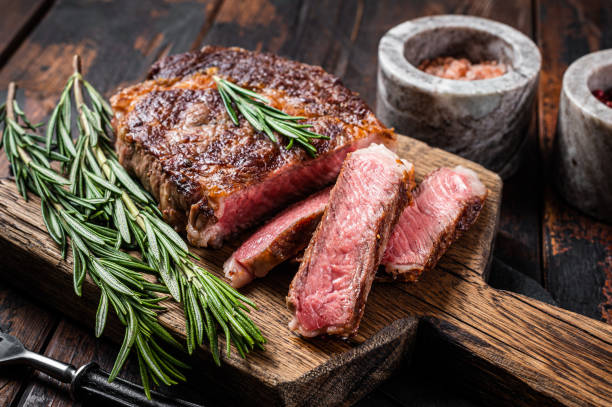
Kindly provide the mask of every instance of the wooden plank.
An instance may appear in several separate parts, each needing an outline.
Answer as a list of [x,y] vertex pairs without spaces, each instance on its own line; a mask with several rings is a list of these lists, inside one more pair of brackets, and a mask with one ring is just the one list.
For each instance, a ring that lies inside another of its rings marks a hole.
[[[228,46],[239,46],[247,49],[271,52],[307,63],[321,66],[329,71],[334,72],[338,57],[350,40],[351,24],[355,24],[359,16],[356,7],[331,0],[322,1],[306,0],[298,3],[279,0],[256,0],[248,2],[248,6],[239,0],[225,0],[221,7],[214,24],[204,39],[203,45],[210,44]],[[339,22],[349,22],[348,28]]]
[[[284,304],[286,292],[292,274],[290,265],[251,285],[246,292],[260,307],[252,316],[269,340],[266,352],[254,352],[246,361],[234,355],[225,359],[225,366],[216,376],[240,378],[230,382],[235,391],[242,395],[280,401],[301,401],[309,394],[321,397],[321,392],[312,392],[319,386],[333,385],[338,388],[329,397],[360,397],[375,384],[391,373],[391,369],[399,363],[412,344],[411,339],[416,326],[410,315],[410,303],[422,303],[395,285],[376,286],[370,295],[364,319],[358,336],[350,341],[341,341],[318,339],[303,341],[291,334],[286,326],[290,316]],[[31,271],[47,269],[45,282],[33,282],[32,291],[40,292],[63,312],[75,318],[76,310],[80,320],[90,324],[97,305],[97,295],[90,282],[86,286],[78,308],[65,300],[65,293],[71,283],[70,261],[61,261],[55,248],[44,233],[41,218],[37,216],[36,201],[26,205],[16,201],[14,186],[5,182],[0,192],[0,213],[0,247],[16,256],[7,262],[14,265],[35,252]],[[498,177],[476,165],[408,138],[402,138],[400,154],[414,162],[419,180],[427,173],[442,165],[464,164],[479,171],[481,177],[491,192],[479,221],[454,247],[447,255],[447,259],[457,259],[480,274],[485,270],[497,219],[501,184]],[[218,273],[231,248],[226,247],[220,250],[199,250],[208,269]],[[169,311],[161,316],[162,323],[179,335],[184,335],[182,315],[177,304],[168,304]],[[346,385],[369,371],[363,369],[364,363],[375,363],[369,367],[378,373],[372,375],[375,380],[361,382],[361,386],[349,395]],[[121,330],[111,322],[107,334],[116,339],[121,338]],[[348,367],[345,375],[330,376],[331,372]],[[382,329],[397,319],[383,334],[377,335]],[[51,264],[58,266],[55,272],[44,266]],[[262,393],[252,394],[255,384]],[[377,358],[371,359],[371,351],[376,351]],[[360,364],[350,367],[358,359]],[[19,286],[24,280],[14,281]]]
[[[55,312],[46,309],[10,289],[3,284],[0,288],[0,329],[18,337],[29,347],[34,350],[40,350],[57,324],[58,316]],[[8,56],[23,40],[25,36],[47,8],[50,2],[43,0],[1,0],[0,7],[3,11],[0,15],[0,67],[4,64]],[[0,378],[0,405],[10,405],[19,394],[24,385],[31,376],[31,372],[27,369],[17,369],[9,371],[4,370]]]
[[[595,220],[568,206],[557,193],[548,186],[544,194],[543,221],[543,250],[546,285],[560,306],[580,313],[612,323],[612,226]],[[582,2],[537,0],[539,18],[537,38],[543,54],[543,68],[539,91],[539,119],[540,143],[545,169],[551,165],[562,76],[567,66],[582,55],[598,50],[612,47],[612,9],[607,1],[590,0]],[[559,35],[560,31],[569,35]]]
[[[59,0],[50,12],[0,73],[0,99],[5,100],[7,83],[15,80],[24,91],[20,95],[22,105],[35,121],[42,119],[51,111],[65,82],[72,72],[71,59],[75,53],[80,53],[83,61],[84,74],[102,91],[109,94],[119,86],[142,79],[151,64],[160,56],[189,50],[207,25],[207,15],[215,9],[219,0],[196,0],[180,2],[150,0],[133,2],[90,0],[84,8],[80,1]],[[6,176],[8,169],[6,159],[2,157],[0,161],[0,175]]]
[[[211,364],[200,365],[221,385],[230,384],[234,392],[258,401],[306,404],[310,397],[337,397],[342,400],[353,389],[352,397],[360,396],[373,385],[373,381],[361,381],[364,374],[379,380],[385,377],[410,348],[414,325],[412,315],[428,317],[428,324],[442,342],[459,350],[467,362],[465,366],[480,372],[479,384],[486,382],[488,391],[494,391],[498,402],[525,404],[559,402],[570,405],[603,404],[612,396],[609,380],[612,363],[612,327],[520,296],[490,289],[482,280],[489,256],[498,215],[501,184],[498,177],[476,165],[406,137],[400,142],[400,155],[414,162],[419,180],[432,169],[445,165],[463,164],[477,170],[491,192],[479,221],[446,254],[436,269],[414,285],[379,284],[372,289],[359,335],[349,342],[321,339],[301,340],[288,332],[286,325],[291,316],[284,306],[284,299],[294,266],[289,265],[252,284],[245,292],[261,307],[252,315],[270,341],[265,352],[253,352],[246,361],[232,355],[219,370],[205,368]],[[6,262],[11,265],[22,264],[26,258],[32,265],[24,272],[30,291],[39,293],[64,313],[90,322],[96,307],[96,292],[88,281],[79,308],[66,301],[65,293],[71,286],[70,261],[61,261],[53,244],[43,231],[35,200],[26,205],[18,201],[13,184],[0,183],[0,246],[7,255]],[[220,250],[198,250],[209,270],[220,273],[222,264],[230,251],[227,247]],[[184,335],[182,315],[176,304],[168,304],[169,311],[161,316],[162,323],[180,336]],[[115,341],[121,337],[116,323],[111,323],[107,332]],[[27,277],[26,272],[47,276],[43,284]],[[522,400],[513,399],[511,388],[523,391]],[[15,285],[24,284],[24,280],[16,280]]]
[[[15,292],[4,283],[0,287],[0,330],[15,336],[21,340],[25,346],[34,351],[40,351],[44,346],[47,339],[55,328],[59,317],[57,313]],[[31,371],[27,369],[3,369],[0,373],[0,405],[7,406],[11,404],[19,394],[20,390],[31,377]],[[14,278],[19,278],[18,274],[7,271]]]
[[0,17],[0,67],[4,64],[11,54],[25,38],[31,30],[39,21],[52,4],[52,0],[2,0],[0,3],[0,9],[3,13]]

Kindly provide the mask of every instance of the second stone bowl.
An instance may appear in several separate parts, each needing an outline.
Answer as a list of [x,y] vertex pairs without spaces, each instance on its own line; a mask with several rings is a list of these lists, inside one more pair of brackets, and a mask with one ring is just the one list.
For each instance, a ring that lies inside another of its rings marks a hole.
[[587,54],[571,64],[564,74],[561,94],[555,150],[555,164],[553,171],[558,189],[569,204],[601,220],[612,223],[612,107],[607,106],[596,98],[591,92],[599,89],[604,90],[612,89],[612,49]]
[[[377,114],[383,123],[402,133],[477,162],[507,178],[516,170],[520,161],[520,153],[526,140],[541,63],[541,55],[535,44],[526,36],[507,25],[477,17],[453,15],[443,15],[415,19],[396,26],[387,32],[380,41],[378,55],[379,60],[377,90]],[[446,79],[428,74],[416,68],[423,60],[446,56],[466,58],[473,62],[491,60],[503,63],[508,69],[504,75],[491,79],[468,81]]]

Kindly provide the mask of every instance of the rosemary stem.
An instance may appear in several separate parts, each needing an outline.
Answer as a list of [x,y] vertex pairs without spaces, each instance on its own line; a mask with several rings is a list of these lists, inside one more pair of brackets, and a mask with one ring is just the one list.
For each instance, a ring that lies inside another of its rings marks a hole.
[[[144,222],[136,205],[130,197],[125,191],[122,191],[121,197],[129,212],[135,219],[137,223],[141,228],[144,232],[146,230],[146,226]],[[110,179],[111,171],[110,167],[107,162],[107,158],[103,151],[98,145],[93,148],[96,160],[101,167],[107,179]]]
[[[16,91],[16,86],[15,82],[10,82],[8,88],[6,106],[6,117],[11,121],[16,121],[14,110],[14,102]],[[19,155],[26,165],[29,166],[33,160],[30,156],[21,146],[17,145],[16,148]]]
[[[74,87],[74,94],[80,121],[83,129],[88,140],[90,139],[90,128],[87,124],[85,115],[82,108],[84,103],[83,97],[81,77],[81,60],[79,55],[75,55],[73,59],[73,66],[75,78]],[[122,191],[121,197],[131,215],[133,216],[138,224],[142,229],[144,231],[146,227],[144,222],[136,205],[126,192]],[[112,170],[107,162],[107,158],[99,144],[95,146],[92,146],[96,160],[103,171],[107,179],[111,178]]]
[[[16,91],[17,86],[16,86],[15,82],[10,82],[8,88],[6,104],[6,117],[15,123],[16,119],[14,111],[14,103]],[[16,144],[16,149],[20,157],[23,161],[25,165],[29,167],[33,161],[30,155],[20,146]],[[55,202],[51,202],[54,207],[59,213],[63,208],[59,203]]]
[[16,89],[16,85],[15,82],[10,82],[8,88],[7,98],[6,103],[6,116],[8,119],[15,120],[14,109],[14,101]]
[[73,59],[73,66],[75,79],[74,80],[74,95],[79,115],[79,119],[82,127],[85,134],[89,139],[90,136],[90,129],[86,122],[86,118],[83,111],[82,107],[84,102],[81,84],[81,60],[79,55],[75,55]]

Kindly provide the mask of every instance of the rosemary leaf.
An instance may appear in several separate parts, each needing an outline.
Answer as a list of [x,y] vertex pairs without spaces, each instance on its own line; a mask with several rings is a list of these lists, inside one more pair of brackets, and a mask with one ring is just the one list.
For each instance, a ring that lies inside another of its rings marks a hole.
[[51,151],[51,147],[53,143],[53,136],[55,128],[59,110],[59,104],[53,111],[47,125],[45,146],[48,153],[49,152]]
[[119,293],[131,295],[131,290],[117,279],[113,274],[108,271],[101,265],[97,259],[93,258],[91,261],[92,267],[99,277],[103,279],[107,285],[115,290]]
[[141,377],[142,384],[145,392],[146,397],[151,400],[150,384],[149,379],[150,375],[146,366],[140,353],[137,353],[138,364]]
[[171,381],[165,373],[161,370],[160,366],[156,363],[155,359],[152,355],[150,349],[140,335],[137,335],[136,340],[136,344],[143,359],[146,364],[150,370],[154,378],[156,378],[166,385],[174,384],[172,380]]
[[141,188],[136,184],[123,168],[118,163],[113,160],[108,161],[113,172],[121,183],[128,191],[142,202],[146,202],[149,198],[141,192]]
[[95,335],[97,338],[101,337],[105,327],[107,318],[108,310],[108,298],[104,290],[101,293],[100,299],[96,315],[95,330]]
[[329,139],[329,137],[305,130],[314,126],[307,123],[296,123],[305,117],[292,116],[269,105],[270,101],[266,98],[250,90],[241,87],[227,80],[217,76],[213,76],[223,103],[234,125],[239,126],[239,120],[236,113],[236,109],[244,116],[247,121],[256,131],[264,133],[272,142],[279,143],[274,131],[290,139],[285,148],[290,149],[293,145],[294,140],[313,157],[317,157],[317,151],[310,139]]
[[81,275],[84,274],[84,269],[81,264],[81,257],[77,251],[74,242],[72,242],[73,262],[73,284],[75,292],[78,296],[81,296],[82,290],[82,280],[84,276]]
[[122,189],[107,181],[103,178],[94,174],[95,173],[93,173],[86,170],[84,172],[86,176],[90,178],[93,181],[98,184],[105,189],[106,189],[121,196],[122,193]]
[[60,211],[60,215],[64,221],[68,224],[73,231],[78,234],[85,239],[97,244],[104,245],[105,241],[96,234],[89,229],[80,222],[71,216],[68,212],[64,211]]
[[131,306],[127,306],[127,311],[128,315],[127,322],[127,327],[121,347],[109,376],[109,382],[115,379],[128,356],[131,349],[138,335],[138,330],[137,319]]
[[121,234],[122,239],[127,243],[131,243],[131,236],[127,220],[123,203],[120,199],[115,199],[115,209],[114,214],[115,218],[115,222]]
[[[69,242],[73,255],[74,291],[80,295],[84,277],[88,274],[101,291],[96,320],[95,332],[98,337],[103,331],[109,307],[126,327],[123,344],[114,365],[111,380],[116,376],[133,348],[136,352],[145,393],[150,396],[150,383],[173,384],[186,378],[180,370],[188,367],[162,348],[157,339],[184,352],[183,346],[158,323],[157,314],[165,309],[159,302],[168,298],[154,293],[170,294],[176,301],[182,302],[188,334],[187,348],[190,353],[203,342],[205,334],[215,363],[220,364],[217,323],[226,338],[226,350],[229,354],[232,342],[242,358],[253,347],[263,348],[264,339],[259,330],[243,311],[254,304],[218,278],[194,262],[197,258],[174,229],[165,223],[155,201],[121,166],[110,142],[113,130],[109,123],[113,113],[105,99],[81,76],[79,58],[74,59],[75,72],[68,81],[52,114],[44,138],[35,134],[35,125],[31,125],[14,100],[14,87],[9,89],[9,100],[17,115],[7,115],[7,108],[0,108],[0,118],[5,117],[2,145],[14,170],[16,183],[22,196],[31,191],[41,197],[43,218],[48,231],[65,256]],[[270,139],[277,140],[269,120],[281,120],[295,138],[307,142],[314,134],[305,133],[310,125],[295,122],[303,118],[293,117],[264,104],[267,100],[255,93],[231,84],[219,90],[230,115],[239,124],[236,111],[249,116]],[[156,274],[162,284],[151,283],[143,278],[142,273]],[[78,129],[76,143],[71,140],[71,129],[75,124]],[[138,250],[143,260],[134,257],[123,250]],[[71,104],[73,94],[78,117],[72,117]],[[83,86],[91,103],[84,103]],[[60,164],[60,171],[50,164],[55,161]],[[289,147],[295,139],[289,137]]]

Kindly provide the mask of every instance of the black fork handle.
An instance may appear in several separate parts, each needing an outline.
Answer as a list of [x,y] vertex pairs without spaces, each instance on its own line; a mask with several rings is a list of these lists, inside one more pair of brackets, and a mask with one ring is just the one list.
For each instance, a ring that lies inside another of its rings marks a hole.
[[71,391],[75,399],[85,403],[85,405],[96,404],[102,406],[112,406],[131,407],[135,406],[150,407],[203,407],[200,405],[182,400],[173,399],[162,394],[152,391],[150,401],[145,395],[142,387],[130,382],[117,378],[112,382],[108,382],[109,374],[100,369],[96,363],[89,363],[78,370],[71,384]]

